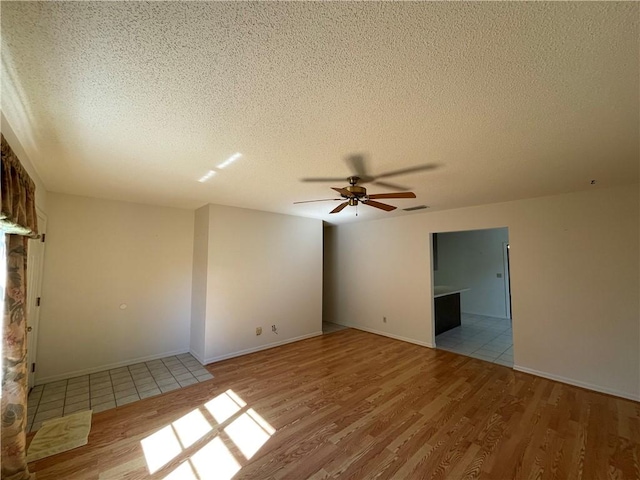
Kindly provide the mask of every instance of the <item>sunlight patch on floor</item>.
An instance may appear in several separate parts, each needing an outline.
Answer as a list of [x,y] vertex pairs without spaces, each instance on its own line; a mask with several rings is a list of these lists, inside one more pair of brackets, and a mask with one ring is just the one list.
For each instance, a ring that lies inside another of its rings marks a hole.
[[246,405],[242,402],[245,405],[240,405],[229,395],[228,391],[211,400],[205,404],[205,408],[210,412],[218,424],[222,424],[227,420],[240,411],[242,407]]
[[241,451],[247,460],[251,458],[269,438],[270,436],[266,431],[247,414],[244,413],[223,430],[231,439]]
[[275,433],[275,429],[258,414],[251,408],[247,409],[247,413],[266,433],[271,436]]
[[141,441],[141,444],[150,473],[153,474],[183,451],[171,425],[167,425],[162,429]]
[[241,466],[220,438],[216,437],[191,457],[190,461],[195,468],[200,479],[216,479],[225,480],[230,479],[240,470]]
[[213,429],[212,427],[199,409],[196,409],[191,412],[174,422],[173,421],[173,426],[178,435],[180,441],[184,449],[188,448]]
[[215,437],[195,452],[186,457],[184,461],[166,476],[163,480],[180,480],[231,479],[242,467],[242,463],[252,458],[276,431],[270,424],[235,393],[231,389],[221,394],[142,440],[141,444],[150,474],[154,474],[171,462],[184,455],[185,451],[216,429],[218,433]]
[[163,479],[165,480],[201,480],[195,473],[190,462],[187,461],[182,464],[170,474]]

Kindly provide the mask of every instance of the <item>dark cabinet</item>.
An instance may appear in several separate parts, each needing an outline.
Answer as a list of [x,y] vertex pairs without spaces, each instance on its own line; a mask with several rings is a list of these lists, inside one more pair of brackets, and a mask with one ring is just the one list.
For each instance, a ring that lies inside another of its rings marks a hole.
[[441,296],[434,299],[435,317],[435,334],[436,336],[446,331],[461,325],[460,293]]

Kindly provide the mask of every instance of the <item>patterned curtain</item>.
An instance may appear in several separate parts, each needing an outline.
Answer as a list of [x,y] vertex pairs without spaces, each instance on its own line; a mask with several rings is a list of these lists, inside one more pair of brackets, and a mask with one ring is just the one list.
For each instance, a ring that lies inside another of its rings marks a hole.
[[6,258],[6,283],[4,295],[3,329],[2,336],[2,387],[1,410],[1,479],[6,480],[26,480],[31,478],[26,461],[26,429],[27,383],[28,379],[26,353],[27,337],[26,326],[26,287],[27,253],[28,237],[37,238],[37,217],[35,207],[35,186],[4,138],[1,136],[1,151],[2,165],[1,178],[2,196],[0,220],[0,227],[5,234]]

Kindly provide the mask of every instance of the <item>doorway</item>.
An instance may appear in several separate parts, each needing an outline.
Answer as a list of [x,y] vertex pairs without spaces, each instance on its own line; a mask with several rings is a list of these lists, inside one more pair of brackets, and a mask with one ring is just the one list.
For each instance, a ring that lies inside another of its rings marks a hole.
[[435,344],[437,348],[507,366],[513,367],[513,346],[509,260],[509,241],[507,228],[433,233],[433,288]]
[[335,282],[333,269],[334,263],[335,239],[336,231],[334,227],[323,221],[323,280],[322,303],[322,330],[323,334],[327,334],[346,329],[346,326],[335,323],[336,315],[332,308],[333,303]]

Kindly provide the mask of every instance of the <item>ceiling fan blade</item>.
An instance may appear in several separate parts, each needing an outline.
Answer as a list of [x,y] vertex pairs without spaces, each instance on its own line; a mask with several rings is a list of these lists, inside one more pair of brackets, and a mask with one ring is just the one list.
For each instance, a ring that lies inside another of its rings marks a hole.
[[334,177],[318,177],[316,178],[302,178],[301,181],[304,182],[343,182],[345,181],[345,177],[336,178]]
[[333,190],[337,192],[346,197],[351,197],[352,195],[350,191],[344,188],[331,187]]
[[368,177],[366,170],[366,166],[364,158],[362,155],[351,155],[345,160],[351,170],[355,176],[362,177]]
[[331,211],[330,214],[338,213],[343,210],[347,205],[348,207],[349,202],[343,202]]
[[343,199],[341,198],[339,199],[322,199],[316,200],[302,201],[292,202],[295,204],[310,203],[314,202],[333,201],[342,201]]
[[[408,187],[398,185],[386,182],[377,181],[373,181],[372,183],[379,186],[390,189],[395,190],[408,190]],[[364,183],[366,182],[362,182],[360,183]]]
[[412,198],[416,198],[415,193],[411,192],[400,192],[396,193],[390,193],[376,194],[368,195],[368,199],[389,199]]
[[374,176],[374,179],[391,177],[401,175],[414,173],[422,171],[430,170],[434,169],[439,166],[435,164],[423,164],[398,170],[383,173]]
[[382,210],[389,211],[395,210],[397,207],[371,200],[367,200],[362,202],[362,203]]

